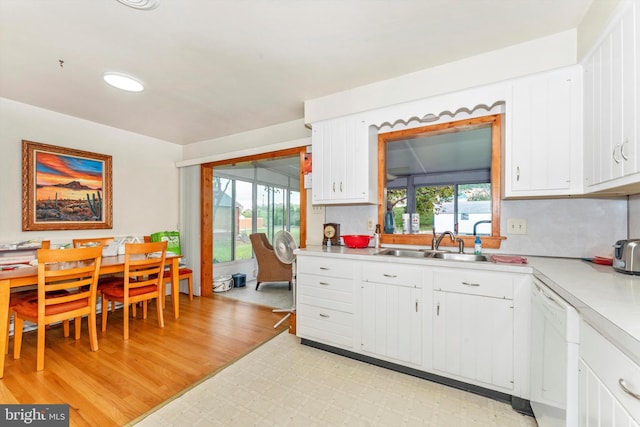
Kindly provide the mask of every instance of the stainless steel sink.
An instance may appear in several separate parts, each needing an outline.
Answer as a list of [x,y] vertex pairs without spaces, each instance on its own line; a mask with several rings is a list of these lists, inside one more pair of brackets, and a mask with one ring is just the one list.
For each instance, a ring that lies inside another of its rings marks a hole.
[[456,253],[449,252],[445,253],[435,253],[429,256],[431,258],[435,258],[456,261],[479,262],[483,262],[491,261],[490,256],[486,255],[467,254],[463,253]]
[[434,254],[439,253],[451,253],[451,251],[444,250],[438,249],[421,249],[420,251],[426,254],[427,254],[428,257],[430,257]]
[[421,258],[440,259],[456,261],[477,262],[488,262],[492,260],[489,255],[481,255],[458,253],[440,250],[420,250],[398,249],[383,249],[375,255],[409,258]]
[[375,254],[377,255],[392,256],[399,257],[420,258],[424,258],[430,256],[426,252],[415,250],[390,249],[389,249],[385,249]]

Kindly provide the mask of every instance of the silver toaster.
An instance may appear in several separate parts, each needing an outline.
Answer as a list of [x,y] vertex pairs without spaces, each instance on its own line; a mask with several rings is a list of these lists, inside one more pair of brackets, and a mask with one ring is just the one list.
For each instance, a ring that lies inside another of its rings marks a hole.
[[633,239],[629,240],[620,240],[616,242],[614,246],[613,269],[622,273],[640,275],[640,239]]

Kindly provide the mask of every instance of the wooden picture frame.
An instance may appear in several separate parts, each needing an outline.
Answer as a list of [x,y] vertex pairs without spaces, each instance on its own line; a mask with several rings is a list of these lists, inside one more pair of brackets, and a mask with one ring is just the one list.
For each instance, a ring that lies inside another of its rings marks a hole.
[[100,229],[109,229],[113,227],[112,208],[112,156],[22,140],[22,153],[23,168],[22,173],[22,231]]

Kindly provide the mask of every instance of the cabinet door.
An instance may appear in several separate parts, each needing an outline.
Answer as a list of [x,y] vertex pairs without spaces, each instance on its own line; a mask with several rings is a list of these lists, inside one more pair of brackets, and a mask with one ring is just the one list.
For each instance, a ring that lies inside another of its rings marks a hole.
[[313,203],[322,204],[375,203],[377,196],[376,188],[377,182],[377,151],[375,151],[376,140],[370,137],[369,128],[363,120],[355,115],[349,117],[339,118],[313,124],[312,137],[313,165],[313,172],[312,191]]
[[610,391],[595,374],[593,370],[580,358],[579,365],[579,427],[599,427],[603,426],[632,427],[638,427],[638,424],[613,395]]
[[513,352],[514,338],[513,305],[511,300],[439,291],[434,291],[433,306],[433,368],[462,380],[467,379],[485,386],[492,385],[507,390],[513,389]]
[[581,179],[582,163],[580,155],[580,137],[581,111],[579,105],[581,89],[581,67],[575,66],[516,80],[513,84],[513,96],[510,111],[511,132],[506,148],[506,173],[510,174],[505,190],[505,197],[560,195],[581,193],[582,177]]
[[637,104],[638,89],[637,72],[638,49],[637,24],[638,19],[637,2],[622,2],[622,7],[600,42],[584,61],[585,69],[584,89],[585,183],[587,192],[614,189],[618,186],[631,184],[639,180],[619,180],[640,171],[640,160],[638,159]]
[[595,51],[584,63],[583,87],[584,137],[584,170],[585,190],[588,191],[590,186],[600,182],[600,131],[601,111],[599,106],[601,93],[600,86],[599,70],[600,64],[600,51]]
[[640,69],[638,65],[640,58],[640,37],[638,33],[640,29],[640,7],[637,1],[631,3],[628,10],[623,14],[621,25],[622,52],[621,65],[622,81],[621,85],[622,121],[622,130],[620,140],[620,160],[622,169],[621,176],[627,176],[640,171],[640,160],[638,156],[639,140],[638,129],[640,108],[638,103],[640,102],[640,83],[638,76]]
[[423,335],[422,322],[422,289],[411,287],[362,282],[362,351],[376,356],[380,356],[403,364],[422,365],[422,350]]

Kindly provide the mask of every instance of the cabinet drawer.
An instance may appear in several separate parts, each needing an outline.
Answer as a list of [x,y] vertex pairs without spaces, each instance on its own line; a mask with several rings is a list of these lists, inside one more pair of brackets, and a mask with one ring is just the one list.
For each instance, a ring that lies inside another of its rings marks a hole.
[[298,280],[297,294],[298,302],[302,304],[307,304],[319,307],[325,307],[349,313],[353,312],[353,280],[330,277],[326,277],[307,274],[300,274]]
[[313,274],[323,276],[344,278],[347,279],[353,278],[353,269],[354,261],[338,260],[334,258],[326,257],[307,257],[303,256],[298,258],[297,267],[298,274],[304,274],[302,273]]
[[623,389],[623,385],[633,393],[640,394],[640,367],[625,355],[610,342],[585,322],[580,322],[580,357],[593,371],[603,384],[631,415],[636,421],[640,421],[640,400],[632,396]]
[[362,277],[363,281],[370,282],[420,288],[422,288],[422,267],[417,267],[388,263],[368,263],[362,265]]
[[352,314],[305,304],[299,303],[297,314],[297,335],[303,338],[317,340],[324,343],[331,343],[338,344],[344,347],[353,347],[353,316]]
[[483,272],[475,270],[449,270],[445,271],[435,271],[433,276],[434,284],[433,289],[442,291],[500,298],[513,299],[513,278],[509,275]]

